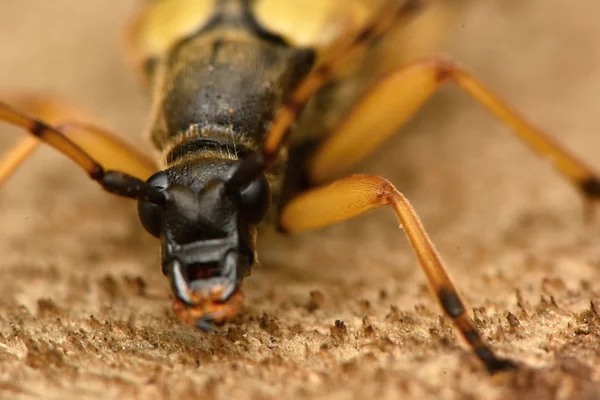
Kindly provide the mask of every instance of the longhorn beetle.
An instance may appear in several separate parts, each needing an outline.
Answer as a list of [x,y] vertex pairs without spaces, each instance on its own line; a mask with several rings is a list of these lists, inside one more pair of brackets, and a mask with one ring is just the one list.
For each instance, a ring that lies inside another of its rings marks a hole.
[[[27,157],[38,143],[43,141],[70,158],[106,191],[138,201],[139,218],[146,231],[160,239],[162,272],[169,278],[174,295],[173,312],[183,321],[206,331],[238,313],[243,301],[242,282],[256,262],[255,248],[258,224],[274,217],[280,229],[291,233],[317,228],[352,218],[374,208],[386,205],[393,207],[441,307],[490,373],[517,367],[514,362],[498,357],[480,336],[468,316],[465,305],[417,215],[405,196],[383,177],[360,174],[335,179],[365,157],[395,132],[446,82],[452,81],[513,129],[517,136],[537,153],[548,160],[589,199],[600,196],[600,180],[590,169],[521,117],[469,73],[448,59],[432,56],[394,68],[371,79],[356,101],[336,123],[331,123],[338,88],[351,77],[370,73],[358,61],[373,55],[373,51],[400,24],[428,7],[429,2],[416,0],[360,1],[348,2],[339,24],[332,24],[317,36],[312,18],[288,19],[290,12],[277,1],[225,0],[157,0],[149,2],[131,26],[129,44],[152,94],[150,139],[160,154],[162,169],[156,173],[155,162],[99,127],[78,122],[49,123],[28,116],[5,103],[0,103],[0,120],[24,129],[31,134],[15,147],[0,164],[0,179],[6,178]],[[306,2],[307,12],[323,18],[333,15],[335,1]],[[260,8],[272,7],[276,25],[260,17]],[[116,163],[124,167],[113,170],[102,166]],[[47,108],[53,103],[40,101]]]

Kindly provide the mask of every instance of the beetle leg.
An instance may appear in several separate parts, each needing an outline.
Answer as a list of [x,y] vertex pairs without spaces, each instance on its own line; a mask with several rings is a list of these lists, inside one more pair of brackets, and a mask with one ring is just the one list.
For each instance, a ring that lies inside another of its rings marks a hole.
[[389,137],[398,131],[444,83],[451,80],[483,105],[501,121],[512,128],[515,134],[534,151],[552,163],[555,168],[575,185],[589,199],[600,197],[600,181],[593,171],[543,132],[532,125],[507,105],[473,76],[451,61],[433,56],[400,68],[383,78],[356,104],[354,108],[333,133],[324,140],[311,159],[308,168],[310,178],[316,183],[323,182],[340,175],[373,151],[379,145]]
[[390,2],[366,24],[359,30],[343,35],[328,48],[324,50],[326,57],[321,61],[304,77],[284,100],[282,105],[276,113],[263,139],[263,149],[259,152],[253,152],[242,161],[228,183],[229,190],[236,190],[246,185],[271,167],[276,160],[282,147],[288,142],[292,127],[298,116],[310,98],[329,82],[366,48],[370,47],[393,28],[398,20],[414,11],[414,8],[420,4],[419,0],[400,0]]
[[312,69],[285,100],[281,108],[277,111],[270,127],[265,136],[263,151],[264,165],[263,170],[269,168],[275,160],[281,148],[287,141],[292,126],[298,115],[310,98],[328,82],[364,49],[372,46],[373,42],[379,39],[394,27],[396,22],[403,16],[412,11],[415,6],[414,1],[393,1],[359,30],[343,36],[332,44],[331,48],[326,49],[327,56]]
[[[89,123],[93,119],[69,104],[57,99],[21,94],[9,95],[5,97],[10,100],[10,103],[46,122],[50,123],[87,153],[101,163],[105,168],[119,170],[144,179],[148,178],[157,169],[153,160],[114,134],[106,131]],[[21,140],[0,159],[0,185],[31,155],[40,143],[35,137],[29,136]]]
[[5,183],[8,178],[18,169],[20,165],[28,159],[38,147],[40,143],[36,138],[28,136],[28,137],[23,138],[15,145],[4,154],[0,160],[0,186]]
[[517,367],[513,362],[498,357],[484,342],[468,316],[465,305],[416,213],[406,198],[388,181],[380,177],[368,175],[352,175],[321,187],[310,190],[293,199],[283,209],[280,222],[282,227],[290,232],[296,232],[313,229],[349,219],[377,207],[387,205],[392,206],[425,273],[431,290],[439,302],[443,310],[452,320],[460,333],[491,374]]
[[[96,126],[74,121],[69,121],[56,125],[56,128],[94,158],[101,161],[104,168],[122,171],[145,180],[158,170],[152,159],[141,152],[115,135]],[[41,142],[33,137],[26,137],[21,140],[0,159],[0,185],[7,180],[10,176],[33,152]]]
[[[166,200],[165,193],[154,188],[135,176],[141,172],[140,176],[144,178],[155,170],[148,162],[147,158],[138,152],[133,152],[114,136],[98,128],[80,123],[72,123],[66,124],[59,128],[37,119],[28,116],[4,103],[0,102],[0,121],[25,129],[32,137],[49,145],[64,154],[86,171],[90,177],[111,193],[130,198],[144,198],[156,204],[163,204]],[[15,169],[19,162],[18,157],[9,158],[5,159],[5,170],[9,173]],[[130,167],[134,165],[139,168],[128,168],[127,172],[117,170],[107,169],[97,161],[96,157],[109,166]],[[21,156],[20,162],[26,158]],[[21,151],[22,155],[27,151]]]

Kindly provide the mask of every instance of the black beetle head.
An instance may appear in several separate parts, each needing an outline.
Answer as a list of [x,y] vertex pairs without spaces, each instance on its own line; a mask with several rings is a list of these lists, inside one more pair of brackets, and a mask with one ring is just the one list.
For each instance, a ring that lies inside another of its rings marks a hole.
[[166,204],[161,206],[142,199],[137,203],[140,220],[147,231],[162,240],[162,272],[169,276],[176,299],[174,309],[177,315],[185,321],[205,329],[210,328],[210,321],[221,321],[236,314],[241,304],[242,295],[239,288],[243,278],[248,275],[255,260],[255,247],[256,225],[263,219],[270,204],[270,187],[263,173],[244,185],[230,185],[232,177],[240,167],[242,161],[217,159],[201,159],[184,166],[178,166],[156,173],[146,182],[151,186],[166,192]]

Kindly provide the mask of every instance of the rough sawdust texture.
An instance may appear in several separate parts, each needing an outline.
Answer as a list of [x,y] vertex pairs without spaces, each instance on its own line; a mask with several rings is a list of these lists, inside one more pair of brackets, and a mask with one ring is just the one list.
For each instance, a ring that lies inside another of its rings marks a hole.
[[[600,397],[600,286],[599,220],[587,225],[582,222],[582,203],[576,192],[506,132],[504,128],[456,89],[444,90],[407,129],[362,170],[382,174],[398,185],[415,204],[462,291],[474,308],[474,320],[484,337],[499,353],[519,361],[524,366],[516,376],[490,379],[475,358],[460,345],[456,334],[426,289],[425,281],[389,209],[320,232],[291,238],[269,234],[261,240],[262,267],[255,270],[245,286],[248,297],[243,315],[212,334],[204,334],[179,323],[171,313],[168,287],[158,268],[156,243],[143,232],[130,205],[101,192],[65,159],[45,148],[3,188],[0,200],[0,293],[0,397],[5,398],[304,398],[529,398],[590,399]],[[596,0],[565,1],[561,0],[495,1],[476,1],[459,22],[460,28],[448,51],[531,118],[599,170],[600,36],[600,6]],[[72,99],[133,140],[139,140],[147,105],[120,51],[120,27],[133,9],[134,1],[23,0],[0,3],[0,85],[7,89],[50,91]],[[1,147],[6,148],[13,139],[6,134]]]

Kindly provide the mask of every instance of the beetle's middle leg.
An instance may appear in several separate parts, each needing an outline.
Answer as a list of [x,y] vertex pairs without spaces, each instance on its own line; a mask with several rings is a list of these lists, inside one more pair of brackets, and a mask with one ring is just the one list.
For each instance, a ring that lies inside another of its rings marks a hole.
[[555,168],[583,193],[588,200],[600,198],[600,179],[591,169],[544,133],[528,122],[470,74],[451,61],[440,57],[432,56],[397,69],[383,78],[369,90],[332,134],[326,138],[309,161],[308,174],[313,183],[321,183],[341,175],[358,162],[368,155],[380,144],[399,130],[445,82],[452,81],[483,105],[501,121],[510,126],[515,134],[536,153],[552,163]]
[[416,213],[406,198],[388,181],[380,177],[367,175],[353,175],[323,186],[315,188],[301,194],[285,205],[280,216],[280,226],[289,232],[299,232],[324,226],[352,218],[376,207],[387,205],[392,206],[426,275],[431,290],[438,300],[445,313],[453,320],[456,327],[478,357],[483,362],[490,374],[517,367],[513,362],[499,357],[484,342],[468,316],[465,305]]

